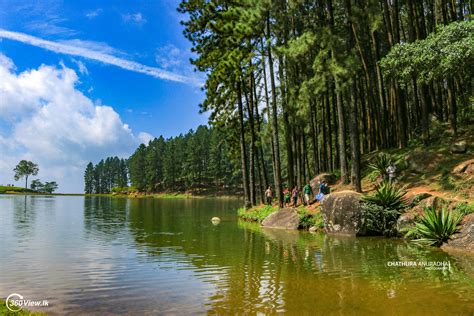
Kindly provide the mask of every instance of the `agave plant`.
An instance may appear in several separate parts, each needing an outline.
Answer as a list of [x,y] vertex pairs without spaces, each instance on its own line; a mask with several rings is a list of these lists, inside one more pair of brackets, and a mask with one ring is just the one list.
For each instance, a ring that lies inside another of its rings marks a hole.
[[398,210],[405,208],[406,206],[405,196],[407,192],[401,189],[395,185],[387,182],[382,182],[376,189],[375,194],[362,198],[367,202],[373,204],[379,205],[385,209]]
[[389,177],[386,171],[389,165],[393,163],[393,160],[390,155],[387,154],[382,152],[377,155],[371,162],[368,166],[371,171],[371,178],[376,178],[381,175],[384,180],[385,180]]
[[457,232],[457,226],[462,219],[461,215],[457,213],[447,211],[445,208],[438,210],[433,208],[425,210],[425,214],[416,225],[414,233],[422,238],[413,240],[424,245],[440,246],[445,242],[450,239],[451,235]]

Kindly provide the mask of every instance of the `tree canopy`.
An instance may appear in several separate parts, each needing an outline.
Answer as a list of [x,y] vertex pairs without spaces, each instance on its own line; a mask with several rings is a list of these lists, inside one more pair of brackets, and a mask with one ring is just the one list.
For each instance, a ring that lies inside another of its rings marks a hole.
[[25,160],[21,160],[16,166],[13,171],[15,172],[14,177],[15,181],[17,181],[22,178],[25,177],[25,190],[28,186],[27,184],[28,182],[28,177],[31,175],[37,175],[39,171],[38,165],[30,161]]
[[370,152],[390,148],[403,148],[413,144],[429,145],[434,136],[429,130],[433,122],[444,123],[452,137],[458,136],[458,125],[467,125],[472,116],[473,83],[472,78],[472,23],[469,19],[474,9],[470,1],[390,0],[234,0],[182,0],[177,11],[183,13],[184,36],[190,41],[195,57],[191,60],[197,70],[206,74],[205,97],[200,110],[209,114],[209,127],[200,127],[194,132],[168,139],[156,139],[148,144],[142,144],[127,161],[131,183],[139,190],[179,190],[210,182],[238,185],[243,189],[246,206],[264,201],[264,191],[268,184],[273,185],[281,204],[283,186],[302,186],[320,172],[331,172],[340,175],[342,183],[350,183],[356,191],[361,191],[361,156]]

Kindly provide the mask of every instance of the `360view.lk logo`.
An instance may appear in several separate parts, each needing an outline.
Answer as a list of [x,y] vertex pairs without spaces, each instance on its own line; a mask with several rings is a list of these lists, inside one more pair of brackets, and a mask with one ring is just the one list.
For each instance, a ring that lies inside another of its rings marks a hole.
[[49,306],[49,304],[48,300],[34,300],[26,299],[21,295],[17,293],[11,293],[6,299],[6,306],[10,311],[15,312],[19,311],[24,307],[45,307]]

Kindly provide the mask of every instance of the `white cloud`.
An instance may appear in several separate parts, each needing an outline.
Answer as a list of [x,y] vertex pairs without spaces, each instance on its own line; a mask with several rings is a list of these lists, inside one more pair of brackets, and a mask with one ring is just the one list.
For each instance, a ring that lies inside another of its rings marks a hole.
[[58,53],[75,56],[78,56],[97,61],[107,64],[112,65],[128,70],[148,75],[157,78],[172,81],[190,84],[196,86],[202,86],[202,81],[191,76],[186,76],[158,68],[148,66],[113,55],[92,49],[88,47],[83,47],[76,41],[76,45],[63,42],[57,42],[46,40],[22,33],[8,31],[0,28],[0,38],[6,38],[49,50]]
[[139,26],[140,26],[144,25],[147,21],[140,12],[136,12],[138,13],[132,13],[122,14],[122,20],[127,23],[133,23]]
[[83,62],[79,60],[77,60],[73,58],[72,61],[77,65],[78,69],[81,74],[88,75],[89,73],[87,68]]
[[142,143],[147,145],[149,142],[149,141],[153,139],[154,137],[148,133],[144,132],[140,132],[138,136],[138,138],[141,142]]
[[51,19],[49,20],[37,20],[29,22],[25,26],[26,29],[42,34],[44,36],[49,36],[53,35],[58,36],[73,36],[79,33],[78,32],[70,28],[65,27],[58,24],[64,21],[63,19]]
[[60,40],[56,42],[68,46],[74,46],[100,53],[119,56],[124,58],[127,54],[119,50],[112,47],[106,43],[102,42],[84,40],[76,39],[71,39],[67,40]]
[[182,63],[182,59],[186,58],[181,50],[175,46],[170,44],[163,47],[161,47],[156,50],[155,59],[159,66],[165,69],[171,69],[180,66]]
[[92,19],[98,16],[102,13],[103,10],[100,8],[98,8],[98,9],[90,11],[88,11],[85,15],[88,19]]
[[21,159],[34,160],[40,167],[39,177],[44,181],[57,181],[60,185],[60,192],[81,192],[83,184],[83,171],[89,161],[97,162],[101,158],[114,155],[127,158],[141,141],[152,138],[150,134],[140,133],[135,137],[128,125],[124,123],[112,107],[95,103],[75,87],[78,81],[78,77],[75,71],[64,66],[60,68],[42,65],[37,69],[30,70],[17,74],[12,61],[0,53],[0,110],[2,114],[0,121],[9,126],[8,134],[0,135],[0,151],[2,155],[0,173],[0,184],[12,183],[14,165]]

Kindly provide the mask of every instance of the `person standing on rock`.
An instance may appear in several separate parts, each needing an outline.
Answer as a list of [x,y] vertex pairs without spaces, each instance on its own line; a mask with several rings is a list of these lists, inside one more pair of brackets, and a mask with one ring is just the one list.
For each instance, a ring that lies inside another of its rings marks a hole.
[[293,207],[296,208],[297,206],[298,197],[299,193],[297,186],[295,186],[292,191]]
[[311,186],[307,183],[303,188],[304,197],[304,201],[305,205],[309,205],[310,201],[310,197],[312,194],[312,190]]
[[319,189],[319,191],[315,198],[317,201],[321,201],[324,197],[325,195],[329,193],[329,188],[327,182],[323,180],[320,184]]
[[393,184],[395,180],[396,166],[392,163],[387,167],[386,171],[388,175],[390,185],[391,184]]
[[266,201],[267,205],[271,205],[272,204],[273,196],[273,192],[271,186],[268,186],[267,190],[265,192]]
[[285,187],[284,191],[283,189],[283,193],[284,199],[285,207],[288,207],[290,203],[291,198],[291,194],[288,188],[289,187]]

